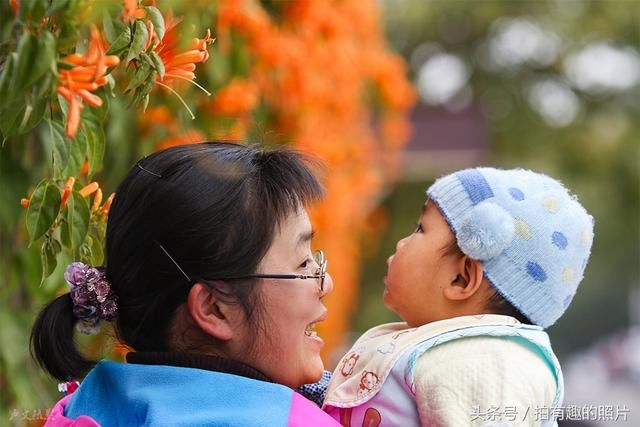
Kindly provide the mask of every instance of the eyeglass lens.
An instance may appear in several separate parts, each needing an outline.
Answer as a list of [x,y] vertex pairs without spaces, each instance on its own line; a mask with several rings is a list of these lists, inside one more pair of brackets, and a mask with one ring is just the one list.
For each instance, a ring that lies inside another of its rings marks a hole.
[[314,259],[316,263],[318,266],[318,273],[320,280],[320,291],[323,292],[324,290],[323,288],[324,284],[326,269],[326,262],[324,259],[323,252],[319,250],[314,253]]

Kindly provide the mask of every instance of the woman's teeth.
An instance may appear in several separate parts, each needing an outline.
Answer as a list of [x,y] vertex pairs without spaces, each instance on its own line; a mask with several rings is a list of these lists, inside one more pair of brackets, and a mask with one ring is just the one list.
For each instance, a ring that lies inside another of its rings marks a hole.
[[308,336],[317,336],[317,332],[315,329],[316,325],[317,324],[313,323],[307,326],[305,330],[305,335]]

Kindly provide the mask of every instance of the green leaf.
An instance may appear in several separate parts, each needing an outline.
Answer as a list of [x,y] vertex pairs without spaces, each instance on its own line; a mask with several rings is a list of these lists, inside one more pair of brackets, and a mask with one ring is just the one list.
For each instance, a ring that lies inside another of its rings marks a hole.
[[77,66],[69,62],[62,60],[58,60],[57,62],[57,66],[59,70],[70,70]]
[[152,51],[149,55],[152,61],[153,65],[153,66],[158,73],[161,79],[164,77],[165,69],[164,64],[159,55],[154,51]]
[[68,7],[69,0],[51,0],[49,8],[46,13],[46,16],[53,16],[67,9]]
[[106,76],[108,81],[107,85],[110,91],[112,96],[115,97],[115,95],[113,92],[113,91],[115,88],[116,84],[115,80],[111,74],[110,74]]
[[78,175],[85,160],[87,149],[87,138],[84,123],[83,123],[75,139],[68,141],[69,153],[69,157],[67,165],[63,174],[63,176],[76,176]]
[[18,43],[17,52],[17,60],[15,72],[13,74],[13,83],[15,91],[20,91],[27,85],[34,67],[38,53],[38,43],[36,38],[28,31],[23,33]]
[[97,123],[103,124],[110,108],[110,99],[101,87],[96,93],[103,101],[101,106],[97,107],[93,107],[84,109],[82,113],[84,118],[89,118]]
[[101,167],[105,151],[105,138],[104,131],[102,127],[87,120],[85,123],[85,129],[87,137],[87,157],[89,166],[89,170],[88,174],[91,176]]
[[39,39],[39,43],[41,44],[43,49],[45,50],[48,57],[48,63],[46,64],[51,72],[55,75],[57,75],[57,41],[54,35],[51,32],[47,31],[44,34],[43,39]]
[[108,42],[112,45],[126,28],[129,26],[123,22],[119,19],[113,19],[111,13],[105,13],[103,16],[103,26],[104,32]]
[[59,254],[62,250],[61,244],[60,243],[57,239],[53,238],[51,240],[50,238],[50,243],[55,254]]
[[46,11],[45,4],[46,2],[39,0],[21,0],[19,9],[21,18],[23,22],[27,21],[34,22],[39,22],[44,15]]
[[62,173],[68,164],[69,154],[68,142],[65,137],[63,125],[61,123],[47,119],[49,130],[48,136],[51,144],[53,155],[53,168],[55,177],[63,177]]
[[79,249],[85,239],[89,228],[90,212],[87,200],[81,196],[79,192],[73,191],[67,202],[65,220],[62,224],[61,231],[62,244],[71,249],[74,258],[77,258],[79,254]]
[[48,71],[57,74],[56,51],[56,41],[52,33],[48,31],[42,31],[35,47],[35,55],[31,68],[28,70],[25,84],[25,88],[31,85],[39,79]]
[[60,107],[64,117],[66,120],[66,118],[68,114],[68,108],[69,108],[67,100],[65,98],[58,94],[57,96]]
[[165,24],[164,19],[160,11],[156,7],[150,6],[145,7],[146,13],[147,18],[152,22],[154,29],[159,39],[162,40],[164,36],[165,32]]
[[105,36],[110,45],[116,39],[118,34],[117,34],[110,14],[106,12],[103,16],[103,28]]
[[85,240],[82,244],[79,249],[79,254],[81,262],[91,265],[96,265],[91,262],[92,257],[92,240],[93,240],[90,236],[86,236]]
[[41,246],[41,250],[40,255],[41,255],[42,273],[41,284],[48,277],[52,274],[55,269],[57,265],[57,259],[56,257],[57,253],[54,246],[49,239],[46,239]]
[[143,112],[146,112],[146,110],[148,106],[150,98],[150,95],[148,94],[146,94],[142,100],[142,104]]
[[153,69],[148,77],[141,85],[137,87],[134,95],[129,105],[136,105],[142,102],[144,105],[145,110],[148,103],[147,97],[153,88],[155,83],[156,72]]
[[125,26],[123,30],[119,34],[106,53],[108,55],[115,55],[120,53],[130,45],[131,41],[131,30],[129,26]]
[[126,61],[127,63],[138,56],[144,49],[148,40],[148,30],[146,26],[142,20],[135,20],[135,29],[132,42],[126,57]]
[[34,128],[42,119],[46,111],[46,108],[48,104],[48,99],[32,99],[36,97],[31,97],[33,98],[28,100],[22,119],[18,127],[18,132],[22,134],[27,132]]
[[24,105],[16,101],[14,104],[7,106],[0,116],[0,131],[4,135],[2,136],[7,137],[12,135],[17,131],[18,119],[21,113],[24,114]]
[[44,180],[37,187],[31,197],[29,207],[26,214],[26,224],[30,239],[30,244],[46,233],[54,222],[58,215],[60,209],[61,197],[60,190],[55,186]]
[[97,237],[92,235],[91,238],[91,260],[90,264],[94,266],[99,266],[103,264],[104,258],[103,244],[101,240]]
[[[50,102],[52,90],[54,89],[53,80],[55,75],[50,73],[46,73],[44,78],[40,80],[34,88],[33,93],[37,100],[41,100],[46,97],[46,103]],[[57,76],[56,78],[56,84],[57,82]]]
[[146,81],[148,81],[151,74],[153,70],[149,64],[145,62],[141,62],[139,66],[133,75],[128,85],[124,92],[127,93],[132,90],[136,88]]
[[13,53],[8,55],[7,59],[2,70],[2,74],[0,74],[0,110],[2,110],[6,104],[13,100],[12,94],[15,88],[11,84],[12,78],[17,60],[17,53]]

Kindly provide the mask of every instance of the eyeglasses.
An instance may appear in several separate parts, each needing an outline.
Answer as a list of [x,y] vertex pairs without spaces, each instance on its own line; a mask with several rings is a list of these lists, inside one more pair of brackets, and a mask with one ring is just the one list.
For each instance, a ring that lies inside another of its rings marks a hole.
[[[328,261],[324,257],[323,251],[319,250],[316,250],[313,255],[314,260],[319,267],[316,273],[312,275],[279,274],[255,274],[223,278],[209,279],[210,280],[237,280],[254,278],[267,279],[319,279],[319,284],[320,292],[323,293]],[[192,282],[192,280],[163,246],[158,241],[154,241],[178,269],[187,280],[187,281]]]
[[213,279],[216,280],[235,280],[255,278],[260,279],[319,279],[319,284],[320,292],[323,293],[328,261],[324,257],[323,251],[318,250],[313,253],[314,262],[319,266],[316,273],[312,275],[282,274],[254,274],[227,278]]

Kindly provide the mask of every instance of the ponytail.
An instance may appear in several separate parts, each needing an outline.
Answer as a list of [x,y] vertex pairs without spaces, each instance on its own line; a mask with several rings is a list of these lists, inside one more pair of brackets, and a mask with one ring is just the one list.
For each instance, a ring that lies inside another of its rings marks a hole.
[[36,362],[53,377],[60,381],[67,381],[84,377],[96,362],[86,359],[76,348],[74,340],[74,331],[77,320],[73,313],[73,304],[69,292],[51,302],[41,310],[31,331],[30,342],[31,355]]

